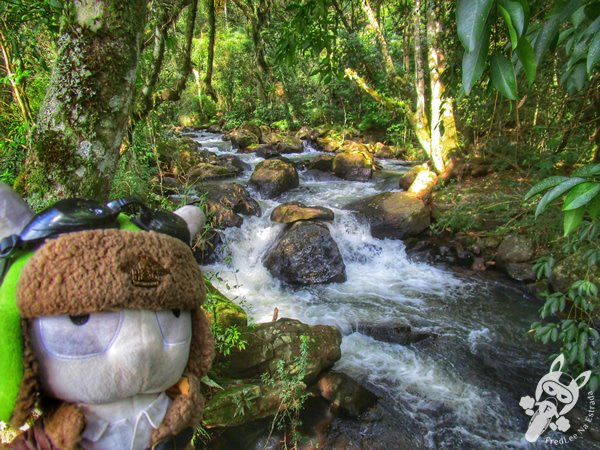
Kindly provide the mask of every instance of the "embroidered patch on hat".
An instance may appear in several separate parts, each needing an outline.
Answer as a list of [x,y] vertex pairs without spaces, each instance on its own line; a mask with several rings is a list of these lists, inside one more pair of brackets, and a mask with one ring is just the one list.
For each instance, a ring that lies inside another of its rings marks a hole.
[[137,287],[155,287],[160,284],[161,278],[165,273],[164,269],[154,260],[148,256],[142,255],[137,263],[131,268],[130,275],[132,284]]

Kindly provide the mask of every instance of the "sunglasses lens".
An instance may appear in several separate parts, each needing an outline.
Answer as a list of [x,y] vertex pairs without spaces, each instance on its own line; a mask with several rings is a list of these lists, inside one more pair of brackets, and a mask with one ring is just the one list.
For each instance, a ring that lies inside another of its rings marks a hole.
[[61,233],[98,228],[118,228],[117,214],[113,211],[99,203],[90,200],[78,199],[65,199],[58,202],[52,207],[35,216],[22,232],[20,238],[22,242],[34,244],[42,240]]

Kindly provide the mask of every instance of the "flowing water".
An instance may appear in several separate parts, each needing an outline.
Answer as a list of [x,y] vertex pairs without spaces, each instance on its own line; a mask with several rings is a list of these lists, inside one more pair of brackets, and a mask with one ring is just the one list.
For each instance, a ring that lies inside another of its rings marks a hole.
[[[529,326],[536,318],[539,305],[508,284],[461,275],[423,263],[412,262],[407,258],[403,242],[398,240],[379,240],[371,237],[368,225],[342,207],[351,201],[381,192],[397,189],[399,176],[408,166],[398,162],[384,162],[382,171],[370,183],[350,182],[320,173],[300,172],[300,186],[273,200],[264,200],[249,186],[250,193],[258,199],[263,211],[262,217],[244,217],[242,228],[230,228],[224,231],[223,261],[203,268],[221,278],[218,286],[241,302],[255,322],[271,321],[274,307],[279,308],[279,317],[293,317],[310,324],[334,325],[343,333],[342,356],[335,367],[376,392],[385,408],[420,438],[421,446],[428,448],[534,448],[523,438],[529,419],[519,405],[520,396],[533,396],[538,379],[548,371],[548,351],[525,336]],[[273,207],[289,200],[327,207],[335,211],[335,220],[328,226],[342,253],[347,273],[347,282],[307,287],[290,286],[273,278],[261,262],[262,257],[284,227],[268,220]],[[435,333],[439,337],[411,345],[401,345],[378,341],[357,331],[359,324],[406,324],[417,330]],[[206,149],[219,154],[234,153],[221,136],[203,132],[192,136]],[[289,159],[304,160],[316,156],[316,151],[308,146],[303,154],[293,155]],[[581,439],[567,448],[597,448],[595,442]],[[253,154],[237,155],[253,167],[262,160]],[[236,182],[245,184],[252,173],[247,170]],[[540,449],[545,434],[535,446]],[[560,438],[561,433],[548,434]]]

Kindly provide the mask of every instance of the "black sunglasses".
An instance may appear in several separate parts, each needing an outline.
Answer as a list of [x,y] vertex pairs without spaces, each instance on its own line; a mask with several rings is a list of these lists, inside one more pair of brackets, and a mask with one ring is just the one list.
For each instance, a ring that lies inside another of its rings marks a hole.
[[124,198],[112,201],[104,205],[95,201],[82,199],[64,199],[36,215],[32,219],[19,235],[11,235],[0,241],[0,259],[9,258],[16,250],[30,250],[40,245],[46,240],[64,233],[95,229],[119,228],[118,215],[122,212],[129,215],[132,223],[144,230],[160,232],[179,239],[189,245],[190,241],[190,235],[186,222],[178,216],[166,210],[152,210],[136,199],[132,198]]

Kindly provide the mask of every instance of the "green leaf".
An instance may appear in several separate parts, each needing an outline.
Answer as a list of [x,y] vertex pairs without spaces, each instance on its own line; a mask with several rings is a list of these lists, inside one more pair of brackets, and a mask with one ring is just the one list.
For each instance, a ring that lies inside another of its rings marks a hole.
[[201,382],[206,385],[210,387],[217,388],[221,390],[225,389],[221,386],[215,381],[211,379],[208,375],[204,375],[201,379]]
[[592,182],[586,182],[579,184],[569,191],[569,192],[565,197],[563,209],[565,211],[576,209],[589,203],[600,191],[600,183]]
[[519,59],[522,64],[526,74],[528,85],[531,86],[535,80],[537,68],[537,63],[533,49],[530,43],[526,37],[522,37],[519,41],[516,50]]
[[562,182],[556,186],[551,190],[544,195],[538,204],[535,213],[536,218],[545,210],[549,203],[553,201],[561,195],[569,190],[576,185],[588,181],[584,179],[577,177],[572,177]]
[[567,73],[562,76],[560,81],[565,87],[568,93],[572,95],[582,90],[586,87],[587,83],[587,74],[586,70],[585,63],[581,62],[582,63],[575,64]]
[[588,74],[591,74],[594,67],[600,58],[600,33],[597,33],[590,44],[589,50],[587,56],[586,67]]
[[488,54],[488,48],[490,31],[489,27],[486,27],[482,37],[476,44],[476,48],[471,52],[465,51],[462,62],[462,80],[464,89],[466,94],[469,94],[476,81],[481,77],[486,65]]
[[596,163],[598,164],[592,164],[584,166],[574,171],[573,171],[572,175],[574,176],[583,177],[587,177],[595,175],[600,174],[600,163]]
[[586,0],[562,0],[557,2],[547,18],[537,37],[534,47],[538,66],[551,44],[557,37],[560,25],[580,7],[584,4]]
[[456,12],[457,18],[457,29],[459,38],[466,51],[470,53],[476,49],[478,43],[484,35],[484,28],[490,28],[486,22],[493,4],[493,0],[458,0]]
[[511,100],[517,100],[517,91],[516,76],[514,67],[506,57],[497,51],[493,53],[491,61],[491,75],[492,81],[495,87],[502,95]]
[[545,179],[535,184],[527,193],[524,198],[524,200],[527,200],[535,195],[540,193],[563,182],[564,181],[569,179],[569,177],[563,176],[552,176]]
[[526,22],[525,21],[525,11],[522,4],[518,1],[512,0],[499,0],[499,5],[507,12],[510,17],[511,22],[514,29],[518,38],[524,35]]
[[511,42],[512,49],[516,48],[518,39],[516,31],[511,18],[508,11],[502,6],[498,4],[498,8],[504,19],[508,29]]
[[564,216],[563,229],[564,227],[564,236],[566,237],[578,227],[582,221],[585,212],[585,208],[581,207],[580,208],[571,210],[565,211]]
[[593,220],[600,216],[600,195],[598,195],[595,197],[589,202],[587,210]]

